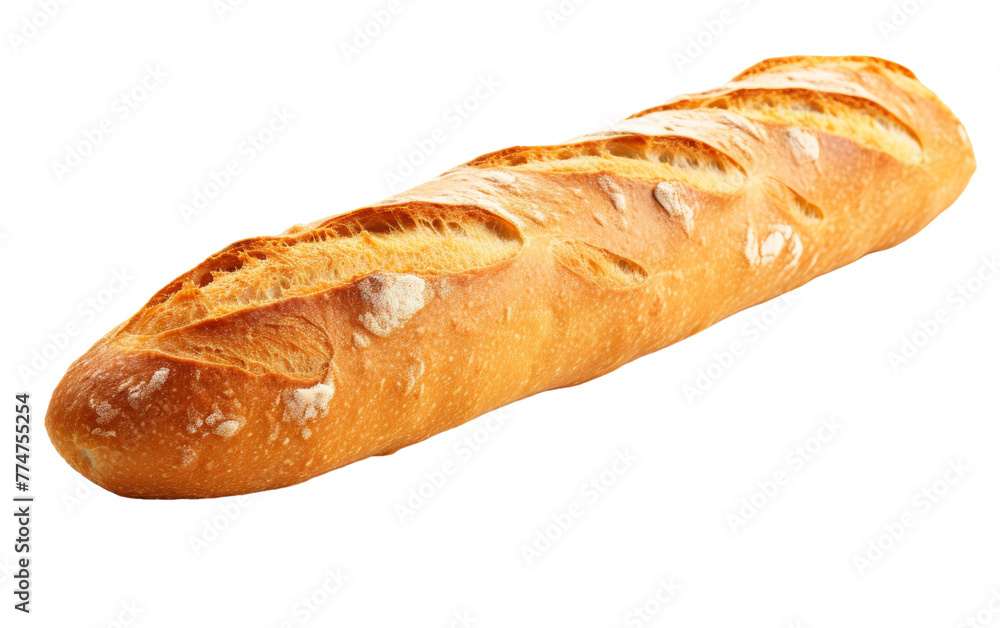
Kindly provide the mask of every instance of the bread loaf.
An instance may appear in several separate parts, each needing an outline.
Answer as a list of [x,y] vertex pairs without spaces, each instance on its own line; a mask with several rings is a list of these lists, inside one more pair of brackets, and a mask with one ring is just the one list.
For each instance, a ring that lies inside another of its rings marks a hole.
[[714,91],[679,97],[600,131],[558,145],[510,148],[479,157],[407,192],[356,211],[293,227],[281,235],[238,241],[173,281],[72,365],[52,396],[45,423],[53,444],[74,469],[119,495],[147,498],[193,498],[241,494],[295,484],[369,456],[389,454],[526,396],[588,381],[868,254],[897,244],[920,230],[959,196],[976,168],[972,148],[960,121],[907,68],[871,57],[789,57],[761,62]]

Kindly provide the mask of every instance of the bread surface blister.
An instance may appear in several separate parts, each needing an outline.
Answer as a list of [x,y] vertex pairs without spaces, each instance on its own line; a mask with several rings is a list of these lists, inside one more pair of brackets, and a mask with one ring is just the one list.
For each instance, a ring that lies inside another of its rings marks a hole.
[[513,147],[479,157],[407,192],[356,211],[293,227],[281,235],[238,241],[172,282],[71,366],[49,404],[45,425],[55,447],[74,469],[108,490],[130,497],[187,498],[232,495],[291,485],[372,455],[388,454],[531,394],[588,381],[867,254],[893,246],[917,232],[960,196],[976,167],[971,145],[962,124],[909,70],[888,61],[866,57],[792,57],[763,61],[716,90],[679,97],[592,134],[553,146]]

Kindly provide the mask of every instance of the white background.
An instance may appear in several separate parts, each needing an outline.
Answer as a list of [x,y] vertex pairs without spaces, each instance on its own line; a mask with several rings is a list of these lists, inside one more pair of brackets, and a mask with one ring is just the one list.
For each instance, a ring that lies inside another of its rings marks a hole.
[[[5,515],[0,546],[1,624],[19,626],[239,626],[453,626],[544,626],[955,626],[973,614],[996,626],[1000,584],[1000,425],[996,397],[1000,279],[976,283],[982,257],[1000,254],[996,197],[997,3],[985,0],[906,2],[905,24],[883,34],[878,23],[894,14],[890,0],[700,2],[599,0],[563,5],[566,20],[551,22],[559,0],[481,3],[456,0],[401,0],[401,10],[359,53],[347,58],[342,47],[388,2],[249,1],[220,16],[213,2],[68,2],[26,42],[11,41],[41,9],[33,0],[6,0],[2,10],[0,176],[4,425],[13,426],[14,392],[31,391],[34,414],[33,606],[31,617],[12,611],[13,519]],[[386,458],[370,459],[297,486],[237,500],[154,502],[123,499],[85,482],[55,454],[41,424],[49,395],[68,364],[170,280],[226,244],[377,201],[391,193],[384,176],[439,126],[448,136],[405,182],[409,187],[485,152],[511,145],[559,142],[680,94],[712,88],[764,57],[802,54],[877,54],[911,67],[962,119],[977,151],[979,170],[962,199],[912,240],[812,282],[793,293],[790,307],[765,304],[585,386],[543,394],[507,408],[502,428],[489,432],[483,419]],[[200,214],[185,222],[178,208],[232,158],[242,171]],[[52,165],[106,117],[114,128],[79,166],[59,181]],[[411,517],[400,518],[395,508],[448,460],[459,467]],[[940,308],[949,320],[897,371],[888,358]],[[692,404],[681,391],[735,341],[744,350]],[[530,565],[523,550],[575,501],[583,513]],[[296,118],[249,162],[239,145],[267,124],[276,106]],[[733,17],[692,62],[679,69],[674,57],[726,8]],[[74,322],[81,331],[28,381],[17,370]],[[915,521],[869,568],[859,569],[857,559],[908,511]],[[593,501],[580,488],[612,466],[617,451],[638,459]],[[141,84],[148,67],[168,74],[123,120],[119,95]],[[825,416],[843,426],[801,466],[786,455],[817,434]],[[449,111],[490,78],[500,85],[459,125]],[[97,314],[85,301],[103,296],[116,271],[130,279]],[[766,503],[734,532],[730,519],[745,499]],[[762,501],[757,485],[783,470],[789,480]],[[936,485],[944,493],[926,513],[913,495]],[[468,461],[455,444],[476,435],[486,442]],[[972,469],[943,491],[949,460]],[[348,578],[332,595],[323,590],[328,570]],[[969,282],[979,290],[968,300],[952,290]],[[6,473],[0,498],[10,500],[14,481]],[[665,603],[660,582],[680,587]],[[646,603],[653,615],[628,615]],[[323,602],[306,612],[302,597]]]

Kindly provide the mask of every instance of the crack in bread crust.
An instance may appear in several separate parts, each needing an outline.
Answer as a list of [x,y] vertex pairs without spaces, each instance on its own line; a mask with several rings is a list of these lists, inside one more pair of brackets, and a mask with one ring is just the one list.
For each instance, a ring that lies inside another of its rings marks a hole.
[[174,282],[174,292],[162,294],[128,325],[125,332],[137,335],[153,335],[284,299],[308,296],[352,283],[375,272],[435,274],[465,272],[490,266],[515,257],[523,244],[523,237],[516,227],[499,217],[476,207],[440,207],[417,204],[404,204],[363,210],[325,221],[321,226],[292,237],[263,238],[242,243],[211,258],[187,275]]

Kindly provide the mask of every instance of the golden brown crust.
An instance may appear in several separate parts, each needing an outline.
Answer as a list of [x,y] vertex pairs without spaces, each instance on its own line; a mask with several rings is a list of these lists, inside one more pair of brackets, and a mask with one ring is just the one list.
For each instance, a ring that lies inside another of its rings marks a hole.
[[292,228],[283,235],[238,241],[175,280],[73,364],[53,395],[45,422],[54,445],[73,467],[95,482],[123,496],[161,498],[224,496],[287,486],[363,458],[395,451],[528,395],[589,380],[874,251],[893,246],[917,232],[958,197],[976,168],[971,146],[958,120],[909,70],[888,61],[866,57],[793,57],[764,61],[717,90],[678,98],[623,121],[614,127],[555,146],[510,148],[478,158],[418,187],[367,208]]

